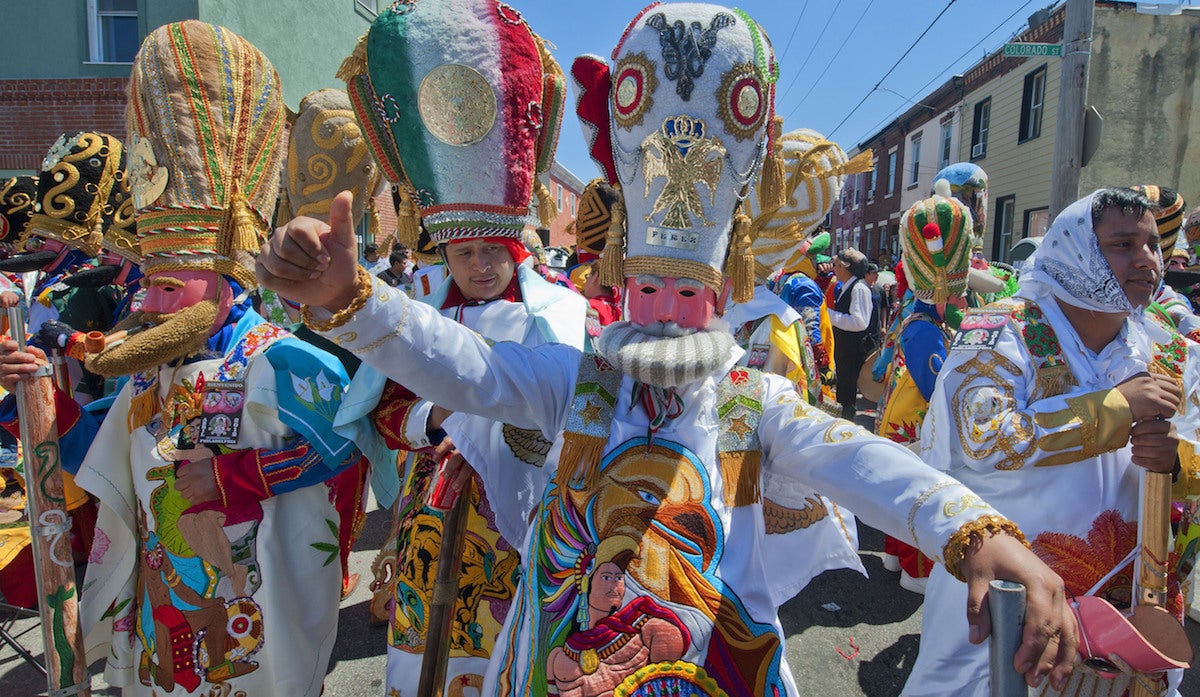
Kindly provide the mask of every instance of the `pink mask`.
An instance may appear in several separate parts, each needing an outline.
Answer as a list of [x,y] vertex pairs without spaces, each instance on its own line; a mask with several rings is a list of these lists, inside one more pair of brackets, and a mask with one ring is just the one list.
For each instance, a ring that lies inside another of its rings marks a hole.
[[673,322],[683,329],[698,330],[705,329],[715,313],[718,301],[716,294],[701,283],[692,279],[643,275],[626,278],[625,287],[628,317],[634,324],[646,326],[659,322]]
[[151,273],[144,282],[148,290],[141,306],[142,311],[167,314],[173,314],[205,300],[218,300],[218,315],[213,328],[215,330],[223,324],[232,306],[232,290],[227,281],[214,271],[184,270],[173,270]]

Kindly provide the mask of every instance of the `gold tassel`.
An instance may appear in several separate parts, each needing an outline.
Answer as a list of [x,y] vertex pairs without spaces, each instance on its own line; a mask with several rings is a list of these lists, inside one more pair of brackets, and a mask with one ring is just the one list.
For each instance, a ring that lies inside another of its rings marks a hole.
[[1057,396],[1065,393],[1078,384],[1068,364],[1062,364],[1054,365],[1038,368],[1036,372],[1036,382],[1042,398]]
[[221,232],[221,238],[218,244],[218,254],[230,258],[237,252],[244,251],[256,255],[261,247],[263,239],[261,222],[251,210],[239,187],[235,184],[226,210]]
[[724,504],[729,508],[747,506],[761,501],[761,453],[757,451],[733,451],[731,452],[719,452],[718,457],[725,487],[724,492]]
[[872,150],[868,149],[863,151],[847,162],[833,169],[831,173],[835,175],[841,175],[863,173],[871,170],[874,162]]
[[601,463],[607,438],[568,431],[563,436],[564,442],[560,455],[554,480],[560,490],[568,488],[585,491],[590,491],[598,485]]
[[542,227],[549,229],[554,221],[557,217],[559,212],[555,201],[549,190],[541,180],[535,178],[535,191],[538,202],[538,210],[539,220]]
[[359,38],[350,56],[346,57],[335,74],[336,78],[348,83],[357,76],[367,74],[368,67],[367,62],[367,45],[368,33],[364,33]]
[[[378,238],[381,226],[374,196],[368,194],[366,205],[367,227],[367,236],[373,243]],[[390,249],[393,236],[389,236],[388,240],[385,242],[385,246],[389,248],[388,252],[390,255]]]
[[943,267],[936,267],[935,272],[933,295],[932,301],[934,305],[947,303],[949,298],[948,281],[946,271]]
[[276,213],[274,227],[281,227],[285,225],[294,217],[290,207],[290,201],[287,187],[281,187],[277,202]]
[[726,264],[726,276],[732,280],[733,286],[733,300],[737,303],[745,303],[752,299],[754,292],[754,258],[752,250],[751,223],[750,218],[740,209],[735,216],[732,237],[732,246]]
[[395,237],[400,242],[415,252],[419,249],[421,216],[418,206],[406,189],[402,188],[399,193],[400,203],[397,213],[397,217]]
[[624,286],[623,272],[625,209],[622,196],[611,209],[611,219],[604,248],[599,263],[599,280],[602,285],[620,287]]
[[759,188],[759,205],[761,210],[775,210],[785,205],[785,174],[786,164],[783,157],[782,138],[783,117],[773,116],[771,124],[771,141],[773,145],[772,152],[768,154],[763,166]]
[[159,409],[159,401],[157,397],[157,387],[155,386],[141,392],[131,398],[128,414],[128,426],[130,434],[144,426],[157,416]]

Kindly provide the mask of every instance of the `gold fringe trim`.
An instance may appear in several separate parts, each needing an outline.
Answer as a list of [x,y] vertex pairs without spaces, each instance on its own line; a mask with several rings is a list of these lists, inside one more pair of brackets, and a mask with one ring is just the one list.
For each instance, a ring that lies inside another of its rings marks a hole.
[[[377,239],[380,231],[381,225],[376,205],[375,197],[368,194],[366,203],[367,235],[370,241],[373,242]],[[390,248],[391,244],[390,236],[384,246]]]
[[538,202],[538,210],[539,220],[542,227],[549,229],[557,217],[559,212],[555,200],[546,185],[540,179],[535,179],[535,185],[534,189]]
[[218,246],[218,254],[231,259],[235,253],[241,251],[256,255],[260,249],[265,235],[264,225],[250,208],[239,187],[235,183],[222,225],[222,233]]
[[607,441],[607,437],[587,435],[569,431],[564,433],[564,442],[559,458],[554,480],[560,490],[571,488],[589,492],[598,485],[602,459]]
[[360,75],[366,75],[368,70],[367,55],[367,47],[368,31],[360,36],[351,54],[343,60],[335,74],[335,78],[347,83],[351,82],[354,78]]
[[1038,368],[1036,372],[1036,382],[1042,398],[1052,397],[1066,393],[1078,383],[1067,364],[1056,365]]
[[718,457],[724,483],[724,502],[726,507],[733,508],[751,505],[760,501],[762,497],[761,482],[761,451],[733,451],[731,452],[719,452]]
[[415,252],[419,251],[421,216],[419,208],[405,187],[401,187],[399,191],[400,204],[398,208],[395,235],[396,239]]
[[[604,248],[599,263],[599,280],[602,285],[620,287],[624,285],[622,270],[624,253],[625,219],[625,208],[622,194],[614,204],[611,210],[611,219]],[[621,189],[617,187],[618,194],[622,193]]]
[[976,538],[991,537],[1001,533],[1005,533],[1015,538],[1029,549],[1030,546],[1024,535],[1015,523],[999,515],[984,515],[961,526],[948,540],[942,550],[945,567],[952,576],[960,581],[965,582],[960,566],[972,544]]
[[737,303],[747,303],[753,298],[755,277],[754,272],[754,258],[752,250],[751,220],[740,208],[734,219],[731,248],[726,263],[726,276],[733,281],[733,300]]
[[130,434],[148,423],[160,412],[160,407],[157,392],[157,384],[132,397],[130,403],[127,419]]
[[763,165],[759,188],[759,204],[761,210],[772,210],[777,209],[785,205],[785,177],[786,165],[783,155],[782,132],[783,118],[779,116],[773,116],[770,124],[771,134],[771,141],[774,145],[773,151],[767,157]]

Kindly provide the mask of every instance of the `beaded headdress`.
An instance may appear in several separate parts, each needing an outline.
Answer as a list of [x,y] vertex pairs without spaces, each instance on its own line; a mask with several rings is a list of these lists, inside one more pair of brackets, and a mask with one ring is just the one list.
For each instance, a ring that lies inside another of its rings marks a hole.
[[33,212],[33,206],[37,193],[38,177],[30,175],[24,175],[0,180],[0,242],[13,244],[20,238]]
[[181,269],[208,270],[231,276],[248,289],[256,286],[252,260],[265,239],[279,189],[279,173],[284,151],[281,140],[286,117],[277,73],[265,56],[249,42],[225,28],[192,20],[162,25],[147,36],[133,62],[126,122],[129,139],[129,167],[136,214],[137,235],[145,258],[144,272]]
[[975,163],[961,162],[948,165],[935,175],[933,185],[933,194],[948,198],[954,198],[966,205],[971,210],[973,222],[973,235],[972,248],[977,251],[982,251],[987,218],[988,200],[988,177],[985,171]]
[[[401,206],[418,205],[423,226],[434,244],[485,237],[519,238],[529,222],[532,196],[538,192],[538,215],[546,228],[557,214],[553,198],[537,177],[551,170],[565,101],[565,76],[543,43],[516,10],[495,0],[443,0],[398,2],[379,14],[337,74],[346,81],[352,105],[386,177],[402,186]],[[400,234],[401,242],[415,246],[415,226],[410,234]]]
[[613,66],[599,56],[581,56],[571,67],[579,88],[577,111],[590,143],[590,153],[613,183],[619,182],[623,197],[623,215],[618,207],[600,265],[601,283],[621,286],[624,277],[642,274],[683,277],[700,281],[720,295],[728,274],[734,281],[734,300],[747,301],[754,291],[748,217],[735,230],[734,217],[742,201],[749,195],[766,153],[778,70],[770,42],[761,27],[742,10],[700,3],[655,3],[642,10],[628,26],[612,54]]
[[123,144],[116,138],[106,133],[75,131],[61,135],[51,147],[43,161],[31,218],[26,228],[21,244],[31,235],[56,240],[93,257],[99,254],[106,232],[115,225],[126,228],[130,225],[132,210],[126,176],[126,155]]
[[[781,161],[779,168],[764,167],[757,194],[749,199],[753,221],[751,250],[754,260],[756,282],[762,284],[776,271],[783,269],[793,270],[811,253],[822,252],[812,246],[821,240],[813,239],[812,234],[828,214],[841,192],[845,175],[868,171],[872,164],[872,151],[866,150],[851,159],[838,145],[812,129],[802,128],[775,137],[772,158],[778,157]],[[773,171],[781,171],[785,176],[782,195],[773,195],[772,189],[777,185],[766,181]],[[823,254],[829,250],[827,242]]]
[[973,234],[972,215],[966,205],[957,199],[935,195],[912,205],[901,217],[900,239],[904,262],[904,273],[916,298],[928,303],[945,303],[952,297],[966,293]]
[[332,199],[342,190],[352,190],[354,197],[352,220],[356,224],[373,204],[372,196],[379,186],[382,174],[369,150],[367,141],[357,123],[347,93],[336,89],[322,89],[306,95],[300,102],[298,113],[288,120],[291,126],[288,143],[288,155],[285,168],[285,197],[281,197],[275,225],[281,225],[294,216],[308,216],[327,222]]
[[1152,209],[1159,235],[1159,246],[1164,257],[1169,258],[1175,247],[1182,224],[1185,207],[1185,203],[1183,197],[1173,189],[1152,185],[1139,185],[1132,188],[1145,196],[1155,207]]

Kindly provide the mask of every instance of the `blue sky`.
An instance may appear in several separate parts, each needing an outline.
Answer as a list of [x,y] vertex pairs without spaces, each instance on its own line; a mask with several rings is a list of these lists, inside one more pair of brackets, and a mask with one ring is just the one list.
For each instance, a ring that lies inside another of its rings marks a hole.
[[[873,134],[894,117],[955,74],[965,70],[1023,29],[1030,14],[1053,3],[1049,0],[745,0],[736,4],[759,22],[770,36],[782,69],[777,92],[777,113],[785,117],[784,131],[806,127],[825,134],[848,150]],[[642,0],[608,0],[604,2],[579,2],[575,0],[507,0],[525,16],[534,30],[554,46],[554,55],[567,71],[574,57],[587,53],[608,57],[626,25],[647,3]],[[599,172],[588,156],[574,109],[574,88],[571,84],[557,160],[586,182]],[[912,46],[912,50],[885,80],[884,75]],[[919,42],[912,44],[939,14],[943,13]]]

